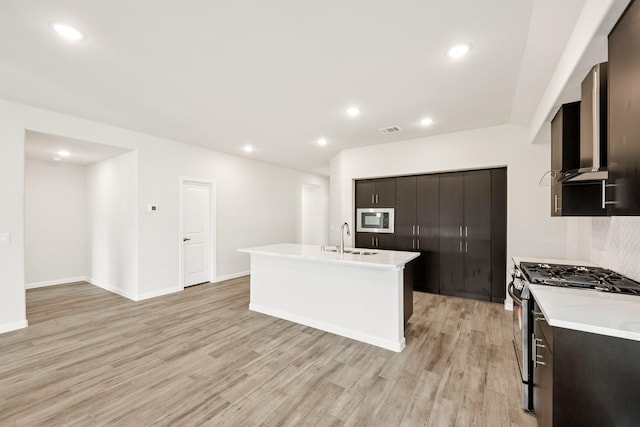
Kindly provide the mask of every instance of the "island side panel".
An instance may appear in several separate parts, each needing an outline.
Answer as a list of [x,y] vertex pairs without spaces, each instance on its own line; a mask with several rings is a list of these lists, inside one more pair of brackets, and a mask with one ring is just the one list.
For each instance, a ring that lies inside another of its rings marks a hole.
[[395,268],[384,269],[361,266],[322,263],[304,259],[258,254],[252,253],[251,257],[250,310],[260,312],[399,352],[404,348],[403,295],[403,270]]

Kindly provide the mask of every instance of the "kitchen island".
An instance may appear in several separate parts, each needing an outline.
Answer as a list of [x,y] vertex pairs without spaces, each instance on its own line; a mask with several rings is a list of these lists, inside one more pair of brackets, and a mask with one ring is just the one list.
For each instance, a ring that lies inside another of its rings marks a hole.
[[394,351],[399,352],[405,347],[404,328],[404,268],[407,263],[418,257],[420,253],[382,250],[348,250],[354,252],[341,254],[330,250],[323,251],[320,246],[292,244],[278,244],[238,250],[251,255],[250,310],[281,318]]

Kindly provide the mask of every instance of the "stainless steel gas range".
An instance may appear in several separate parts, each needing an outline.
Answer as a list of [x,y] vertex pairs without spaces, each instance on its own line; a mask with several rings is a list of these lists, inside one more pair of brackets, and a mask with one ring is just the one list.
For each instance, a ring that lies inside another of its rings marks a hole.
[[520,372],[522,388],[522,408],[528,411],[533,411],[533,372],[531,348],[532,327],[533,323],[529,288],[523,274],[517,264],[512,273],[512,280],[508,288],[508,292],[513,301],[513,316],[512,327],[514,351],[517,359]]
[[520,370],[522,385],[522,408],[528,411],[535,411],[535,404],[533,397],[533,372],[536,366],[535,353],[534,349],[536,344],[533,340],[533,324],[534,320],[533,303],[529,289],[529,284],[578,288],[584,289],[588,292],[598,291],[602,292],[640,295],[640,283],[623,276],[613,271],[595,266],[572,264],[521,261],[516,263],[512,275],[512,280],[508,288],[509,293],[514,302],[513,313],[513,343]]

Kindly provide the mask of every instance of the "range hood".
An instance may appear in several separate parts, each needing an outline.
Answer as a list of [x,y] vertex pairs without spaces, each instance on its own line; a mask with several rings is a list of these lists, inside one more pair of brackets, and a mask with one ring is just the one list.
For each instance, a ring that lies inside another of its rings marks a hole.
[[563,172],[558,176],[557,181],[567,183],[589,181],[599,181],[608,179],[607,162],[607,89],[608,63],[594,65],[582,83],[582,96],[580,108],[580,168]]

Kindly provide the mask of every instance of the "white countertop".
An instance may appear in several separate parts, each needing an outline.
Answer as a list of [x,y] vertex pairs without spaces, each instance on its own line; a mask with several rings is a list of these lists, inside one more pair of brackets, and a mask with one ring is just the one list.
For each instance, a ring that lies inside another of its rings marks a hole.
[[[416,252],[395,251],[374,249],[357,249],[369,252],[375,252],[375,254],[369,255],[360,255],[347,253],[341,254],[329,251],[321,251],[321,247],[316,245],[304,245],[298,244],[284,243],[278,244],[240,249],[237,251],[252,254],[257,254],[291,258],[296,258],[336,264],[344,264],[368,268],[391,269],[397,269],[401,268],[408,262],[418,257],[420,254]],[[353,248],[344,248],[347,250],[353,250]],[[334,249],[334,247],[327,247],[327,249]]]
[[611,294],[594,290],[558,287],[542,285],[530,285],[529,288],[548,322],[552,326],[581,331],[640,341],[640,296],[631,295]]
[[[529,289],[540,307],[545,318],[551,326],[587,332],[640,341],[640,296],[615,294],[592,290],[529,284]],[[562,264],[594,266],[597,264],[583,261],[521,257],[513,257],[514,263],[518,265],[520,261]]]

